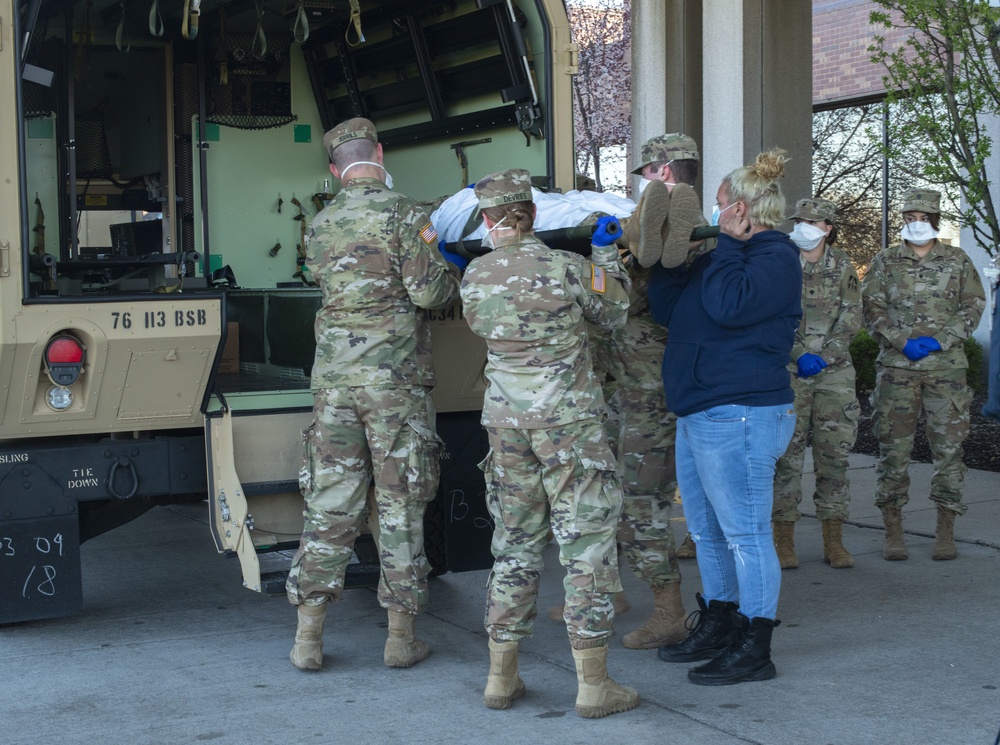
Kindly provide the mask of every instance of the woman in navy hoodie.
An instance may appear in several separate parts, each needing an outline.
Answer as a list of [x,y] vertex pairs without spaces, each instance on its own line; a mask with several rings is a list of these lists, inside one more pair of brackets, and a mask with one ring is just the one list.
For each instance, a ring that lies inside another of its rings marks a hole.
[[717,221],[721,231],[715,251],[698,256],[674,270],[656,266],[649,286],[649,304],[655,320],[670,329],[662,369],[668,406],[678,417],[676,447],[677,476],[688,528],[695,542],[703,587],[698,624],[685,641],[659,648],[660,659],[673,662],[710,661],[689,671],[690,681],[707,686],[770,679],[777,673],[770,657],[771,636],[776,620],[781,573],[772,537],[771,516],[775,464],[787,447],[795,427],[794,398],[787,366],[801,314],[801,268],[796,245],[774,227],[784,221],[785,200],[777,180],[784,174],[785,151],[776,149],[758,156],[755,163],[735,170],[724,179],[717,192]]

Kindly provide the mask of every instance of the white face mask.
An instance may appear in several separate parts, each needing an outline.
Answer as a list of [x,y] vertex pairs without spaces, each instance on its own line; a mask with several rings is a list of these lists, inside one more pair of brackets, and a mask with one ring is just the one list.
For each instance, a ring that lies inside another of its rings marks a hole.
[[930,223],[917,221],[906,224],[902,229],[901,234],[902,239],[916,245],[923,245],[937,238],[939,232],[934,230]]
[[368,165],[377,167],[382,169],[385,175],[385,184],[391,190],[393,186],[393,180],[391,176],[384,166],[376,162],[364,161],[359,161],[349,164],[341,173],[341,181],[344,181],[346,173],[353,167],[361,165]]
[[482,240],[482,246],[492,249],[496,248],[493,232],[499,230],[510,230],[510,228],[501,228],[502,223],[506,221],[507,216],[504,216],[503,218],[491,227],[487,228],[486,236]]
[[805,222],[800,222],[795,225],[788,237],[803,251],[809,251],[819,246],[820,242],[826,237],[827,233],[818,227]]

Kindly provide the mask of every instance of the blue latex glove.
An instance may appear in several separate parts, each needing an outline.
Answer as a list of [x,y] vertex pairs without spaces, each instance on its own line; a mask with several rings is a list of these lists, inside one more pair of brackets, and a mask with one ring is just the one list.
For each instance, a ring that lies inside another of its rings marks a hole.
[[917,361],[927,356],[929,352],[925,350],[920,340],[912,338],[905,343],[903,350],[904,355],[912,361]]
[[445,260],[454,265],[460,270],[464,270],[468,266],[469,260],[459,254],[446,250],[446,241],[441,240],[438,245],[439,250]]
[[613,244],[617,238],[623,234],[617,218],[610,216],[605,216],[598,219],[592,238],[592,244],[596,246],[607,246]]
[[931,353],[936,352],[941,350],[941,345],[934,337],[923,336],[918,338],[917,341],[921,349],[925,352],[925,356]]
[[803,378],[807,378],[817,374],[823,369],[827,367],[827,363],[819,356],[811,353],[804,353],[797,359],[798,377]]

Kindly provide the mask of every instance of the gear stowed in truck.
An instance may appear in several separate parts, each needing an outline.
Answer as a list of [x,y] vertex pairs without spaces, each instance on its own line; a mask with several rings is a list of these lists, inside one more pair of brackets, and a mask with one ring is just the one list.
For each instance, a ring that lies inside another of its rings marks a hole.
[[[303,227],[336,189],[321,142],[323,132],[347,117],[364,116],[375,121],[398,189],[429,203],[514,160],[537,176],[540,188],[573,188],[570,83],[576,57],[560,0],[365,1],[327,0],[305,4],[201,2],[194,33],[180,5],[148,25],[145,12],[112,0],[0,0],[0,367],[0,623],[72,614],[83,606],[80,545],[162,504],[207,501],[206,523],[219,551],[238,557],[245,585],[257,591],[281,590],[281,578],[262,569],[260,554],[294,548],[302,531],[301,432],[310,425],[313,319],[321,297],[301,261]],[[437,572],[488,566],[490,529],[478,464],[487,447],[479,424],[484,348],[467,328],[458,304],[432,316],[439,432],[447,447],[438,497],[428,512],[428,552]],[[377,566],[377,524],[359,545],[359,583]],[[460,162],[452,145],[473,142]]]

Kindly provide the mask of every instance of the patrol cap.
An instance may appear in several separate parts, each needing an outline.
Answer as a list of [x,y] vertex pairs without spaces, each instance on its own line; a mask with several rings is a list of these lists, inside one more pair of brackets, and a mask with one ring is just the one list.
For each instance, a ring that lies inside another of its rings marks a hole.
[[651,163],[673,160],[699,160],[699,155],[697,145],[692,137],[680,133],[670,133],[651,138],[643,146],[641,150],[641,161],[637,167],[630,172],[635,175],[641,175],[641,170]]
[[903,203],[902,212],[917,211],[932,214],[940,214],[940,205],[941,193],[935,190],[918,188],[909,188],[903,195]]
[[475,184],[474,191],[481,209],[518,202],[532,202],[532,196],[530,175],[527,170],[514,168],[488,175]]
[[795,206],[795,211],[788,219],[800,219],[810,221],[818,221],[822,220],[832,224],[834,220],[837,208],[835,204],[827,200],[815,198],[806,198],[798,201]]
[[332,161],[334,150],[343,143],[357,139],[364,138],[378,145],[377,131],[375,126],[370,120],[360,117],[355,117],[342,122],[332,129],[325,133],[323,140],[324,145]]

